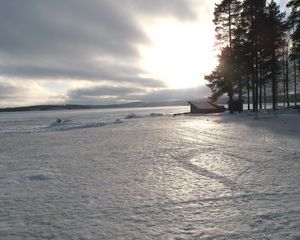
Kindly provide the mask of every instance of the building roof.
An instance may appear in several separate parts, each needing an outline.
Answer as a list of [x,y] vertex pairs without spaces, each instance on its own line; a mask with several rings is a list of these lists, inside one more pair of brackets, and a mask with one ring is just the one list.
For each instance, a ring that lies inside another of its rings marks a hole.
[[191,101],[187,102],[191,105],[191,113],[200,113],[204,114],[213,113],[217,113],[224,112],[225,110],[225,108],[212,103],[210,101],[206,100],[199,100],[197,101]]
[[220,106],[215,105],[208,101],[204,100],[195,100],[193,101],[188,101],[188,103],[194,106],[199,109],[215,109],[219,107]]

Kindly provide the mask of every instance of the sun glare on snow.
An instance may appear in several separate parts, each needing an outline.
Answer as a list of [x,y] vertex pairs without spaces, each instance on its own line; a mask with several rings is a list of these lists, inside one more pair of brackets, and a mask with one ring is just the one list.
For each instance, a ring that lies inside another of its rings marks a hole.
[[174,88],[185,88],[194,87],[205,84],[204,77],[205,74],[209,74],[216,64],[217,62],[214,50],[215,37],[214,39],[214,29],[211,25],[195,23],[193,24],[189,24],[179,23],[175,21],[166,21],[147,28],[147,32],[152,42],[152,46],[142,49],[141,53],[143,57],[144,66],[149,73],[154,77],[165,81],[168,86]]

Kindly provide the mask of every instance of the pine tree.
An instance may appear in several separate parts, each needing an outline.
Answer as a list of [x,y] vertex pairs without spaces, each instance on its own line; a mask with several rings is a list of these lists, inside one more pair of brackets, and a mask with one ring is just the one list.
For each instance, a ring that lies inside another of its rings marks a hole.
[[[244,0],[243,2],[231,0],[223,0],[220,4],[216,4],[214,22],[216,26],[217,39],[222,47],[220,50],[219,60],[219,64],[211,74],[205,77],[213,93],[212,97],[214,100],[226,93],[229,95],[229,102],[231,102],[234,94],[238,94],[240,101],[245,93],[247,93],[248,103],[248,109],[250,109],[250,93],[252,93],[253,110],[258,112],[258,108],[262,109],[263,103],[266,109],[267,95],[270,87],[272,94],[273,109],[276,110],[278,94],[278,76],[279,75],[284,63],[287,70],[289,65],[285,61],[283,55],[287,53],[286,46],[286,28],[283,22],[284,14],[280,12],[279,7],[273,0],[267,2],[266,0]],[[284,87],[288,98],[288,71],[285,70],[285,78]],[[299,0],[294,0],[290,2],[299,1]]]
[[242,5],[242,11],[241,16],[244,22],[244,27],[247,38],[248,46],[250,46],[249,53],[250,51],[250,56],[249,61],[251,62],[247,65],[250,67],[251,77],[252,81],[251,82],[252,94],[253,108],[254,112],[258,110],[259,92],[259,86],[261,86],[260,71],[260,60],[261,56],[260,55],[262,51],[261,46],[261,42],[263,31],[263,25],[265,17],[265,12],[264,12],[266,5],[266,0],[245,0]]
[[272,91],[272,106],[275,111],[277,107],[278,91],[278,85],[277,76],[280,72],[280,56],[282,55],[281,51],[284,44],[284,34],[285,30],[283,21],[285,14],[280,12],[279,6],[272,0],[271,0],[266,9],[265,29],[264,31],[265,35],[263,41],[264,41],[263,46],[266,53],[267,61],[269,68],[271,81]]
[[285,24],[285,32],[283,40],[284,43],[282,47],[283,52],[282,53],[282,65],[283,72],[284,98],[284,104],[286,103],[288,107],[290,106],[289,87],[289,55],[290,47],[289,49],[290,44],[290,40],[286,23]]
[[247,29],[247,25],[243,17],[242,19],[241,14],[238,20],[237,28],[233,32],[235,37],[233,41],[233,46],[232,54],[234,57],[234,68],[236,71],[236,76],[238,80],[238,85],[237,90],[239,97],[239,101],[242,101],[243,90],[246,88],[248,105],[248,110],[250,110],[250,83],[251,67],[252,63],[251,58],[251,46],[248,40]]
[[231,76],[230,72],[232,71],[232,67],[230,49],[231,48],[227,47],[221,50],[221,54],[219,56],[219,63],[215,70],[209,75],[205,76],[205,81],[206,79],[209,83],[207,85],[211,90],[213,94],[211,98],[214,102],[215,101],[221,96],[227,92],[228,96],[233,96],[233,88],[232,83]]
[[233,34],[234,29],[236,29],[239,16],[240,16],[240,5],[241,7],[240,1],[236,0],[223,0],[220,4],[216,4],[215,6],[214,19],[215,28],[217,35],[217,39],[221,44],[222,47],[227,47],[228,45],[231,51],[232,48],[232,42],[234,37]]
[[296,67],[298,62],[299,69],[297,70],[300,71],[300,0],[290,0],[287,5],[287,7],[291,8],[291,13],[288,20],[289,26],[292,32],[291,36],[293,44],[292,43],[293,46],[291,50],[292,51],[291,58],[293,62],[294,74],[294,88],[295,106],[297,103],[297,72]]

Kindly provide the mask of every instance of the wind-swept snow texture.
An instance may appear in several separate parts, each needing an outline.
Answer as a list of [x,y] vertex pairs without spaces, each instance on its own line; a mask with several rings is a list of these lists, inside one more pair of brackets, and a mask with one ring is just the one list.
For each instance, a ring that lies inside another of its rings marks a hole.
[[[279,114],[279,118],[254,120],[249,114],[235,115],[223,114],[196,116],[179,116],[173,117],[167,113],[181,112],[188,109],[163,108],[144,110],[103,110],[64,112],[59,111],[30,113],[0,113],[0,240],[47,239],[229,239],[300,239],[300,114]],[[58,118],[62,118],[62,123],[53,123]]]

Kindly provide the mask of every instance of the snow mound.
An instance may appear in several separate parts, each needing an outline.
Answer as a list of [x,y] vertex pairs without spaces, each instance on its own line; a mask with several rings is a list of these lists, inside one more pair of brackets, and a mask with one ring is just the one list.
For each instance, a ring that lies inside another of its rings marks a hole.
[[49,180],[49,177],[45,175],[41,174],[37,174],[39,175],[34,175],[27,177],[32,181],[44,181]]
[[116,124],[120,124],[124,122],[119,119],[117,119],[113,122],[111,123]]
[[131,113],[127,115],[126,114],[125,119],[131,119],[140,118],[143,116],[139,115],[133,113]]
[[119,124],[124,123],[119,119],[117,119],[111,122],[86,122],[86,123],[75,121],[68,119],[64,119],[66,120],[61,120],[59,121],[57,120],[46,127],[44,127],[44,130],[51,131],[64,131],[80,129],[89,128],[93,128],[106,126],[108,125]]
[[160,117],[165,115],[161,113],[160,113],[152,113],[148,116],[153,117]]
[[156,117],[160,117],[165,115],[161,113],[152,113],[145,115],[140,115],[133,113],[131,113],[127,115],[126,114],[125,119],[132,119],[141,118]]

